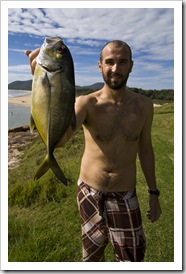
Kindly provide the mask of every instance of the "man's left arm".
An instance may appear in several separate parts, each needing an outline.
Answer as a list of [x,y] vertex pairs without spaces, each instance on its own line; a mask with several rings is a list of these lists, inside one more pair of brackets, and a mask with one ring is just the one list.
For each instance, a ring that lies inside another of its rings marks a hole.
[[147,211],[147,215],[148,219],[152,222],[154,222],[158,220],[161,214],[161,208],[159,202],[157,188],[155,172],[155,160],[151,136],[151,130],[153,118],[153,105],[151,100],[147,101],[146,111],[147,111],[146,115],[146,119],[142,130],[140,135],[138,153],[141,166],[148,185],[148,190],[152,193],[150,194],[149,192],[149,205],[150,209],[151,210]]

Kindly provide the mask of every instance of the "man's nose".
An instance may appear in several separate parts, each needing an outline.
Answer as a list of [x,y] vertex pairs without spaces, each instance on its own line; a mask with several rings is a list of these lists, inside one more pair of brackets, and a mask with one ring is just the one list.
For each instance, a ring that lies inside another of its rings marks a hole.
[[112,67],[112,71],[115,72],[118,70],[118,64],[116,63],[114,63]]

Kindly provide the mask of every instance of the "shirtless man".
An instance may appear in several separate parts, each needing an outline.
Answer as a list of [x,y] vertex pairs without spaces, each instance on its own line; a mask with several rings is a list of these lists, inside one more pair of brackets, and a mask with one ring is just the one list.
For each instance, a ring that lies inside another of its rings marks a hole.
[[[99,70],[102,74],[104,81],[104,88],[88,95],[78,97],[76,101],[75,108],[77,123],[77,130],[83,125],[85,140],[85,150],[82,158],[77,190],[77,200],[80,213],[82,228],[83,256],[83,261],[103,261],[104,257],[104,250],[109,241],[112,243],[116,261],[144,261],[146,242],[143,230],[141,216],[136,190],[136,159],[138,155],[147,183],[149,195],[149,209],[147,216],[151,222],[157,221],[161,214],[161,209],[158,198],[159,194],[156,183],[155,172],[155,164],[154,155],[151,138],[151,128],[153,117],[153,105],[150,99],[127,90],[126,83],[133,66],[132,55],[130,47],[124,42],[118,40],[109,42],[103,47],[98,64]],[[38,53],[39,49],[32,52],[26,51],[26,55],[29,56],[32,72],[34,72],[35,62],[35,58]],[[64,138],[60,141],[59,146],[62,146],[74,135],[70,127]]]

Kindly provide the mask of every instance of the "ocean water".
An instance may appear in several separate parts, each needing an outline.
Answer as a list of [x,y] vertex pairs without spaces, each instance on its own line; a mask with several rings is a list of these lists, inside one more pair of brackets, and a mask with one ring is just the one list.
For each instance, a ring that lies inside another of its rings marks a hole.
[[31,91],[24,90],[26,91],[22,90],[8,90],[8,97],[16,97],[23,96],[31,93],[29,92]]
[[[21,126],[30,124],[30,111],[31,111],[30,107],[20,105],[16,104],[8,103],[8,129],[10,129]],[[15,97],[22,96],[28,94],[30,94],[30,91],[9,90],[8,90],[8,97]]]

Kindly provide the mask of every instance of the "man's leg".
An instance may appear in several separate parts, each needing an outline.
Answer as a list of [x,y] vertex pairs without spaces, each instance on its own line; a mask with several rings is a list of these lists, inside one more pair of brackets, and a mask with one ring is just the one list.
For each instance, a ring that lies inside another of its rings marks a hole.
[[142,223],[141,214],[136,194],[131,194],[131,198],[130,195],[119,196],[116,195],[115,199],[109,199],[105,202],[107,215],[107,219],[110,235],[110,239],[114,249],[116,261],[140,262],[144,260],[146,246],[146,242],[144,234],[142,227]]
[[77,190],[77,198],[78,206],[80,214],[82,231],[83,256],[83,262],[94,262],[103,261],[104,257],[104,252],[105,248],[108,243],[107,232],[104,219],[99,214],[99,192],[97,191],[93,192],[89,187],[82,182],[79,182]]

